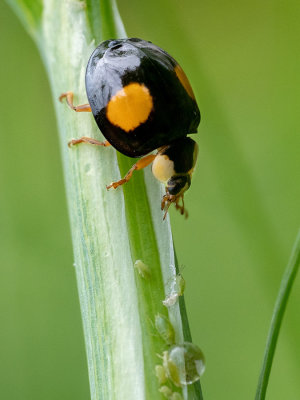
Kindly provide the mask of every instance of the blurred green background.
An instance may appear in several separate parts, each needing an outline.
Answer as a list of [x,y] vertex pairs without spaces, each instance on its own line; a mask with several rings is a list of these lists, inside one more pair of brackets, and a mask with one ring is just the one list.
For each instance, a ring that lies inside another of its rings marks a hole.
[[[172,210],[171,215],[175,243],[180,265],[186,280],[186,300],[193,339],[205,352],[208,367],[201,381],[205,400],[228,399],[253,400],[275,297],[299,224],[300,209],[299,162],[300,146],[299,123],[300,97],[299,50],[300,28],[300,1],[241,1],[153,0],[149,2],[118,0],[119,7],[129,36],[143,37],[163,47],[180,62],[192,82],[202,114],[198,138],[200,152],[198,165],[191,188],[186,197],[190,218],[186,221]],[[0,149],[0,278],[1,341],[0,348],[0,398],[14,400],[78,400],[89,398],[88,380],[71,245],[55,118],[46,75],[35,46],[7,5],[0,2],[0,78],[1,82],[0,113],[1,144]],[[300,398],[300,315],[299,311],[300,285],[298,278],[292,292],[279,340],[267,397],[273,400],[296,400]]]

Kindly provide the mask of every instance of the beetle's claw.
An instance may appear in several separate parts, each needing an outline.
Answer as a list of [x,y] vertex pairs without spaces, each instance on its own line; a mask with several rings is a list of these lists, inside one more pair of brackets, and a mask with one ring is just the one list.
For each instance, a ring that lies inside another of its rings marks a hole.
[[[184,215],[186,219],[188,217],[188,213],[184,205],[183,195],[178,196],[174,195],[170,195],[168,192],[165,196],[164,194],[161,204],[161,210],[163,210],[165,211],[163,219],[164,221],[167,215],[168,211],[168,210],[171,204],[174,203],[175,205],[176,210],[179,210],[181,215]],[[182,199],[182,205],[179,204],[180,199]]]

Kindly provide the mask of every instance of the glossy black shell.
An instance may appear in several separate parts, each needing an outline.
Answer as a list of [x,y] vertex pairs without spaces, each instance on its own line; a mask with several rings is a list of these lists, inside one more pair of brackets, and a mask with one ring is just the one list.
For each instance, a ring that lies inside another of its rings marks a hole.
[[[200,120],[200,113],[195,99],[190,96],[178,78],[174,70],[178,63],[165,51],[149,42],[140,39],[132,38],[131,39],[109,40],[102,42],[91,55],[86,70],[86,92],[95,119],[101,131],[107,140],[120,152],[131,157],[139,157],[148,153],[177,139],[184,137],[190,133],[196,133]],[[115,125],[111,124],[106,115],[106,108],[111,98],[121,89],[132,82],[136,82],[145,85],[150,92],[153,102],[153,108],[147,120],[131,131],[127,132]]]

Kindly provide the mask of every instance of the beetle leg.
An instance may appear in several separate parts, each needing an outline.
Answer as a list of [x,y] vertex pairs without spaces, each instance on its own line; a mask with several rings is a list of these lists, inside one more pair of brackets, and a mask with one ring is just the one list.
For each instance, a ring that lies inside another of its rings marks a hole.
[[59,100],[62,102],[63,99],[66,98],[66,101],[69,107],[75,111],[78,112],[90,112],[92,111],[90,106],[89,104],[85,104],[77,106],[74,106],[73,103],[73,92],[69,91],[64,93],[59,96]]
[[[188,213],[184,206],[184,199],[183,195],[179,197],[178,197],[175,202],[175,206],[176,210],[179,210],[182,216],[183,215],[184,215],[186,219],[188,217]],[[182,206],[178,204],[180,200],[181,197],[182,201]]]
[[171,204],[171,201],[168,201],[166,205],[165,204],[163,209],[165,212],[163,218],[164,221],[167,215],[168,211],[168,210]]
[[150,154],[142,158],[135,164],[134,164],[125,176],[124,178],[116,182],[113,182],[105,188],[109,189],[112,188],[116,189],[119,186],[129,181],[134,171],[142,169],[149,165],[155,159],[156,155],[154,155]]
[[88,143],[93,145],[106,146],[104,147],[110,146],[110,143],[106,140],[102,142],[99,141],[95,139],[87,137],[82,137],[78,139],[72,139],[72,140],[68,142],[68,146],[70,147],[77,144],[82,143]]

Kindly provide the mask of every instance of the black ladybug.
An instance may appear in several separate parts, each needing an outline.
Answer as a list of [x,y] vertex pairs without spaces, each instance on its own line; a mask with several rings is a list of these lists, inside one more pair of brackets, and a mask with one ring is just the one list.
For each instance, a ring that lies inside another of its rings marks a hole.
[[[167,212],[169,205],[174,202],[177,208],[184,214],[183,194],[190,187],[191,177],[197,158],[198,146],[187,134],[196,133],[200,120],[200,113],[190,84],[184,72],[177,62],[166,52],[150,42],[135,38],[103,41],[93,52],[89,60],[86,71],[86,90],[89,104],[78,106],[73,106],[73,92],[62,93],[60,100],[66,97],[68,105],[77,112],[86,111],[92,111],[97,124],[106,139],[103,143],[91,138],[84,137],[70,141],[69,146],[83,142],[105,146],[113,145],[119,152],[131,157],[143,157],[133,166],[124,178],[111,184],[106,188],[116,188],[129,180],[134,170],[141,169],[153,162],[152,169],[154,176],[166,185],[166,193],[162,201],[162,208]],[[158,153],[146,155],[156,149]],[[178,205],[181,198],[183,205]]]

